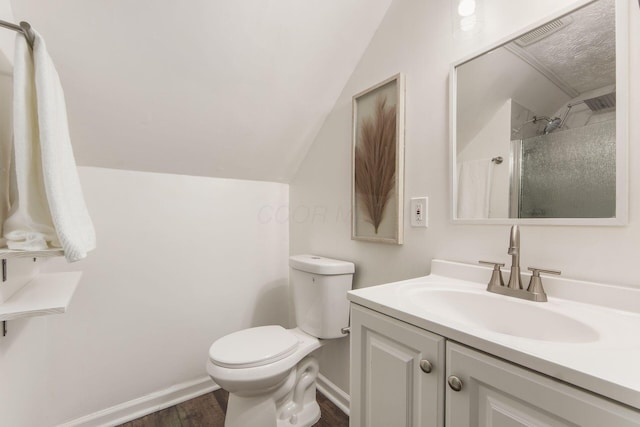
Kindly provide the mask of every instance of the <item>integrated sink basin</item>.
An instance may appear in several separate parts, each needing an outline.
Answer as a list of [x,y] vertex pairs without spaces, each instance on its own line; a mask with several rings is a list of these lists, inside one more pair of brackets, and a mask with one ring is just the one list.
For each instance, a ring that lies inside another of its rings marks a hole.
[[403,296],[406,304],[436,317],[478,328],[521,338],[545,341],[569,343],[584,343],[599,340],[598,332],[587,324],[546,307],[544,303],[536,303],[474,289],[448,289],[426,286],[412,286],[398,289],[399,296]]

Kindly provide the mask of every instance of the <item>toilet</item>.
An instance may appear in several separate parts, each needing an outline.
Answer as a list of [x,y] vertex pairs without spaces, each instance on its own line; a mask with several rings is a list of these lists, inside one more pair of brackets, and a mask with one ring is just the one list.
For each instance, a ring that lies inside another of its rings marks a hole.
[[316,378],[319,370],[318,361],[311,353],[325,344],[327,340],[346,336],[342,329],[349,325],[349,305],[346,292],[352,288],[352,279],[355,268],[353,263],[311,255],[290,256],[290,288],[292,292],[297,328],[286,329],[278,325],[254,327],[229,334],[215,341],[210,347],[207,370],[212,379],[221,387],[230,393],[224,427],[306,427],[315,424],[320,419],[320,409],[316,401]]

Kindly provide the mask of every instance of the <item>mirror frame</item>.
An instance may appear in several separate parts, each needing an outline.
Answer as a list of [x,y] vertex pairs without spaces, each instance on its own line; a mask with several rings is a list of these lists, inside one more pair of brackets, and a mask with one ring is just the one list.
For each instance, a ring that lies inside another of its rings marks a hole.
[[458,187],[456,170],[457,96],[457,67],[493,50],[503,46],[523,35],[549,22],[569,14],[598,0],[580,0],[574,4],[544,18],[461,60],[455,62],[451,65],[449,77],[450,91],[450,109],[449,116],[450,138],[450,153],[449,170],[450,182],[450,218],[454,224],[510,225],[514,224],[535,225],[607,226],[623,226],[628,224],[629,208],[629,191],[628,178],[629,160],[628,156],[629,146],[629,83],[630,79],[629,64],[629,14],[630,2],[626,0],[615,0],[616,78],[616,218],[610,218],[507,218],[461,219],[457,218],[457,195]]

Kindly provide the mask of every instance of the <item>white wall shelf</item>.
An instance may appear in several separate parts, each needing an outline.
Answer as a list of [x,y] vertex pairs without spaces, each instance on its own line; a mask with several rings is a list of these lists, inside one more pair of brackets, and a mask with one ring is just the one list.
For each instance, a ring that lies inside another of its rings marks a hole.
[[0,321],[6,321],[20,318],[65,313],[82,275],[82,272],[65,272],[63,273],[56,273],[42,274],[37,276],[29,282],[21,289],[0,305]]
[[[13,250],[6,248],[0,248],[0,258],[2,262],[1,266],[2,270],[2,282],[7,281],[7,272],[8,268],[7,264],[7,260],[13,258],[13,259],[20,258],[33,258],[34,262],[35,262],[37,258],[46,258],[64,256],[64,250],[57,248],[31,251],[27,250]],[[0,298],[0,304],[4,299]]]
[[13,250],[5,248],[1,248],[0,251],[0,259],[19,258],[38,258],[51,257],[64,256],[63,250],[59,248],[48,249],[33,251],[17,250]]

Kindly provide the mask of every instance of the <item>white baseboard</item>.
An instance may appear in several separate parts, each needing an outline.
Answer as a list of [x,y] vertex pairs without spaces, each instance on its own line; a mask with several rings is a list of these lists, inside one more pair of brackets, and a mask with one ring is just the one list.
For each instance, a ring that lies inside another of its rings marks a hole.
[[[181,383],[170,387],[111,407],[61,424],[56,427],[113,427],[180,403],[220,388],[207,376],[199,379]],[[350,396],[321,374],[317,375],[317,389],[341,410],[349,416]]]
[[325,377],[325,376],[319,373],[317,378],[316,385],[318,390],[341,410],[348,416],[350,415],[350,396]]
[[144,416],[191,399],[220,388],[207,376],[199,379],[181,383],[170,387],[111,407],[61,424],[56,427],[112,427]]

